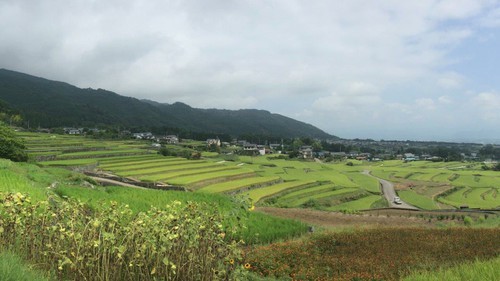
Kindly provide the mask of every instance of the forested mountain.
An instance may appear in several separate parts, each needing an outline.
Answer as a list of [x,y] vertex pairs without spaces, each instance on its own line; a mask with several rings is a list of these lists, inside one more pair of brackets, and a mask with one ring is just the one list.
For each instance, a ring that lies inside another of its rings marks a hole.
[[235,136],[243,134],[256,134],[286,137],[296,137],[331,138],[334,137],[309,124],[263,110],[246,109],[240,110],[197,109],[182,103],[164,104],[119,95],[115,93],[101,89],[82,89],[66,83],[54,81],[4,69],[0,69],[0,101],[10,108],[21,113],[25,121],[29,121],[32,126],[50,127],[79,126],[93,127],[103,125],[120,126],[125,128],[138,127],[150,128],[159,127],[179,128],[196,132],[221,133]]

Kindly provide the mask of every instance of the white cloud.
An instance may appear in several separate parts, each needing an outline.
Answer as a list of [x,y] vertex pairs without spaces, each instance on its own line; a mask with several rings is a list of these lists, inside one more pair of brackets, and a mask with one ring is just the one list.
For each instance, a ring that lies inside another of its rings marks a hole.
[[441,96],[438,98],[438,102],[442,104],[451,104],[452,102],[451,98],[448,96]]
[[438,78],[438,85],[442,87],[444,89],[457,89],[461,87],[462,86],[465,79],[462,75],[455,72],[449,72],[441,75],[442,76]]
[[483,119],[483,120],[487,121],[496,122],[500,121],[500,94],[493,92],[483,92],[475,96],[472,100],[472,105],[478,107],[479,113]]
[[420,98],[422,99],[417,99],[415,102],[416,106],[418,109],[431,110],[435,110],[436,108],[435,101],[429,98]]
[[496,7],[498,8],[491,9],[480,21],[482,25],[486,27],[493,28],[500,27],[500,7]]

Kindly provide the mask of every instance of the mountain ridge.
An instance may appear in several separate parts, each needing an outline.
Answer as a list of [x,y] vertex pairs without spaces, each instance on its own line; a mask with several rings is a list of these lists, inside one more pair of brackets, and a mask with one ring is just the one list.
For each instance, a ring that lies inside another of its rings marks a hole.
[[310,137],[324,139],[330,139],[335,137],[309,124],[278,114],[264,110],[252,109],[229,110],[225,109],[206,109],[194,108],[181,102],[170,104],[124,96],[104,89],[80,88],[65,82],[55,81],[23,73],[5,69],[0,69],[0,100],[11,108],[21,112],[25,120],[29,120],[33,126],[50,127],[77,126],[97,126],[116,125],[124,127],[162,127],[179,128],[195,132],[218,133],[223,133],[235,136],[245,134],[258,134],[285,137]]

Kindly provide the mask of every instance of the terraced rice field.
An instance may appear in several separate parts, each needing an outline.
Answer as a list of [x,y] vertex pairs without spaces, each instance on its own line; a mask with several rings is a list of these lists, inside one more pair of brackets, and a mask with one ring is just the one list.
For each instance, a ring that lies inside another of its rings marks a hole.
[[439,209],[434,200],[427,196],[421,195],[411,190],[403,190],[398,192],[399,197],[404,201],[412,205],[422,209],[428,210]]
[[[414,186],[416,190],[402,190],[398,191],[401,198],[409,203],[424,209],[435,209],[440,207],[436,202],[436,195],[440,202],[449,206],[458,207],[466,205],[472,208],[495,208],[500,207],[500,196],[497,196],[500,185],[500,175],[498,172],[481,170],[477,164],[454,162],[449,163],[443,162],[436,163],[423,161],[394,165],[394,161],[388,161],[382,165],[373,168],[372,174],[374,175],[402,185]],[[434,188],[444,190],[452,188],[461,188],[452,193],[441,196],[430,191]]]
[[198,190],[199,192],[214,193],[223,193],[237,191],[244,189],[257,188],[262,189],[258,187],[265,186],[274,186],[272,185],[281,181],[280,177],[253,177],[249,178],[227,182],[219,183],[208,185]]
[[311,185],[315,185],[315,181],[293,181],[289,182],[286,182],[275,184],[265,187],[263,187],[251,190],[247,193],[249,198],[252,199],[252,202],[258,202],[262,199],[268,197],[274,196],[283,192],[289,192],[290,190],[303,189],[308,189]]
[[360,191],[358,188],[337,188],[331,185],[326,185],[321,189],[317,189],[314,193],[314,191],[307,193],[303,193],[297,196],[293,192],[287,195],[282,198],[278,198],[277,203],[278,206],[287,207],[298,207],[302,206],[308,202],[312,200],[322,200],[327,202],[329,201],[344,195]]
[[469,188],[465,187],[441,199],[445,203],[453,206],[458,207],[462,205],[466,205],[472,208],[500,208],[500,203],[499,188]]
[[316,208],[328,210],[351,210],[368,209],[381,199],[379,182],[374,178],[362,174],[362,170],[370,170],[374,176],[392,181],[403,186],[409,183],[417,183],[425,187],[419,190],[403,189],[399,191],[401,197],[410,203],[424,209],[435,209],[440,207],[435,203],[436,190],[445,190],[452,187],[465,187],[440,198],[441,202],[456,207],[466,204],[472,207],[494,208],[500,206],[498,192],[500,175],[494,172],[475,170],[461,163],[450,163],[386,161],[382,163],[369,163],[352,160],[353,166],[348,166],[343,163],[334,164],[287,160],[268,157],[259,157],[239,156],[234,162],[221,160],[215,153],[204,153],[203,160],[189,160],[177,157],[166,157],[159,155],[147,141],[100,141],[77,136],[56,136],[24,133],[31,157],[42,157],[39,165],[68,167],[81,166],[93,167],[123,177],[128,177],[143,181],[156,182],[185,187],[193,191],[205,193],[235,193],[246,194],[254,203],[287,207],[298,207],[312,205]]

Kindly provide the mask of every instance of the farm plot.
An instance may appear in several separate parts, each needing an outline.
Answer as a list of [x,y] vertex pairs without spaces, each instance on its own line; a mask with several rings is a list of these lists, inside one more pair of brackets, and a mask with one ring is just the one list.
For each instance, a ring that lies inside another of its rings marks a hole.
[[381,199],[381,196],[375,195],[371,195],[355,200],[353,200],[343,203],[327,208],[325,209],[328,210],[334,211],[345,210],[361,210],[370,209],[373,204]]
[[252,169],[240,168],[238,169],[232,169],[220,171],[219,172],[194,175],[176,177],[169,180],[168,183],[174,185],[186,186],[193,189],[198,189],[204,186],[215,183],[221,182],[225,182],[233,180],[239,178],[254,177],[256,174]]
[[83,159],[79,159],[59,160],[46,161],[36,162],[40,165],[45,166],[81,166],[86,165],[97,164],[98,160],[97,159],[89,158],[85,158]]
[[353,172],[348,172],[344,174],[355,184],[361,188],[375,194],[380,194],[381,191],[379,181],[376,179],[372,177],[363,174],[357,171]]
[[294,190],[286,193],[281,196],[277,199],[278,204],[283,204],[285,205],[290,204],[295,201],[304,198],[306,198],[313,195],[335,190],[340,189],[333,184],[329,183],[317,183],[317,185],[305,188],[298,190]]
[[195,160],[189,160],[181,158],[177,159],[173,160],[166,159],[168,160],[163,160],[158,161],[154,160],[149,162],[136,164],[135,162],[126,162],[126,164],[118,166],[119,167],[105,165],[101,165],[102,168],[108,170],[116,172],[138,171],[143,170],[153,170],[157,168],[161,169],[163,167],[167,168],[171,166],[178,166],[194,164],[203,164],[207,161]]
[[143,154],[145,155],[123,156],[116,156],[104,158],[80,158],[63,160],[59,160],[41,161],[37,163],[43,166],[75,166],[82,165],[99,164],[100,166],[104,163],[125,162],[129,162],[137,159],[145,161],[151,161],[146,159],[155,159],[162,156],[155,154]]
[[123,167],[127,167],[133,165],[138,168],[142,165],[144,165],[148,168],[148,164],[157,163],[164,163],[174,161],[178,161],[185,160],[184,158],[172,157],[168,157],[159,156],[155,157],[149,157],[145,158],[131,159],[131,161],[123,161],[112,163],[106,162],[101,164],[100,167],[107,169],[119,169]]
[[418,194],[412,190],[400,190],[402,191],[398,191],[398,195],[406,202],[412,205],[422,209],[428,210],[439,209],[439,208],[434,201],[430,198],[426,196],[419,194]]
[[57,155],[56,159],[61,160],[65,159],[86,158],[96,158],[113,156],[120,155],[126,155],[143,154],[148,153],[146,150],[142,149],[119,149],[115,150],[108,150],[92,151],[78,152],[62,154]]
[[99,160],[100,163],[105,164],[112,165],[110,164],[124,163],[132,161],[139,161],[157,159],[161,158],[164,156],[160,156],[156,153],[148,153],[150,154],[145,154],[126,156],[119,156],[111,157],[100,159]]
[[198,192],[213,193],[224,193],[237,191],[243,189],[256,188],[262,186],[266,186],[271,185],[280,181],[281,179],[278,177],[255,177],[251,178],[248,178],[226,182],[219,183],[208,185],[199,189]]
[[206,168],[186,169],[178,171],[170,171],[167,173],[161,173],[152,175],[140,176],[139,175],[139,179],[146,181],[166,181],[173,178],[178,177],[184,176],[197,175],[207,173],[212,173],[234,169],[238,169],[238,167],[234,167],[226,166],[219,164],[215,166]]
[[166,174],[170,172],[176,171],[180,171],[193,170],[207,168],[213,168],[221,165],[214,163],[210,162],[187,160],[183,160],[186,162],[178,162],[174,164],[170,165],[165,164],[161,166],[157,166],[150,168],[135,169],[133,166],[126,170],[117,171],[111,170],[116,174],[122,176],[128,177],[133,176],[137,176],[141,177],[142,176],[153,175]]
[[258,203],[262,199],[276,195],[284,192],[288,192],[291,190],[303,189],[311,186],[317,184],[313,181],[294,181],[290,182],[286,182],[270,185],[270,186],[253,189],[248,192],[248,196],[254,203]]
[[472,208],[496,208],[500,207],[500,196],[498,196],[498,188],[462,188],[457,191],[443,198],[439,199],[443,201],[443,203],[458,207],[462,205],[467,205]]
[[278,199],[277,204],[278,206],[291,207],[298,207],[307,205],[308,202],[321,201],[322,205],[329,205],[333,204],[341,197],[349,194],[353,194],[361,190],[357,188],[331,188],[331,190],[325,189],[320,192],[313,194],[308,194],[307,196],[298,198],[291,197],[286,200],[282,200]]

